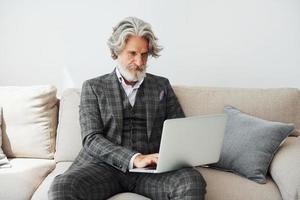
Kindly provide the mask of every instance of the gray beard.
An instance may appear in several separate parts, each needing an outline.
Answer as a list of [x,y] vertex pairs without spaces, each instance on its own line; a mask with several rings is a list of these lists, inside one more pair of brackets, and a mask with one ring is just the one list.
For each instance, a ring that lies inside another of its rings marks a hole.
[[137,72],[133,74],[133,73],[126,68],[123,67],[119,65],[117,67],[120,73],[123,77],[125,79],[130,82],[134,82],[144,80],[142,79],[146,77],[146,70],[147,66],[146,65],[143,71],[135,71]]

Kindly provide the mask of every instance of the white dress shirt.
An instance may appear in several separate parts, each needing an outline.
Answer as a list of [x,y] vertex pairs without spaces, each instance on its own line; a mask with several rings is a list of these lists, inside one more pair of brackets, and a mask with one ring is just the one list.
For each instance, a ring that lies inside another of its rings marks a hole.
[[135,101],[136,97],[136,96],[138,89],[144,80],[145,79],[143,79],[139,81],[134,85],[133,86],[129,85],[126,84],[124,79],[120,73],[118,69],[119,68],[116,68],[116,72],[118,79],[122,86],[128,98],[131,105],[132,106],[134,106]]
[[[134,105],[136,98],[136,96],[138,89],[144,80],[145,79],[143,79],[139,81],[134,85],[133,86],[129,85],[126,84],[124,79],[120,73],[117,67],[116,68],[116,74],[118,78],[118,79],[122,86],[128,98],[131,105],[131,106],[135,106]],[[139,153],[135,153],[130,160],[129,166],[128,169],[133,169],[133,162],[136,157],[137,156],[141,154]]]

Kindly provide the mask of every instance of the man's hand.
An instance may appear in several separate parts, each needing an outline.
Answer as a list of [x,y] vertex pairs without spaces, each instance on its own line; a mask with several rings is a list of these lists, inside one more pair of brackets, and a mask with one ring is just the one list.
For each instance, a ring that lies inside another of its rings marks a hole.
[[157,153],[153,154],[143,155],[141,154],[137,156],[136,157],[133,162],[133,166],[137,168],[141,168],[149,166],[155,166],[157,164],[158,156],[160,154]]

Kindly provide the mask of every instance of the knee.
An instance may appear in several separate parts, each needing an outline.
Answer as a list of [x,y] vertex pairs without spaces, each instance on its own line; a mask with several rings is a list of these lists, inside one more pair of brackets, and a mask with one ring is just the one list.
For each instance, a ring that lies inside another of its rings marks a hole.
[[75,193],[75,189],[73,188],[79,188],[77,187],[76,186],[76,178],[73,178],[73,176],[59,175],[57,176],[56,176],[52,183],[48,192],[48,199],[50,200],[54,199],[57,200],[73,199],[71,195]]
[[200,173],[195,169],[191,168],[186,168],[178,171],[175,175],[175,180],[171,187],[171,191],[172,191],[170,195],[175,199],[193,199],[202,200],[205,198],[206,190],[206,183],[204,179]]
[[204,192],[205,192],[206,184],[206,182],[202,175],[201,176],[200,172],[195,169],[191,168],[185,168],[179,171],[181,172],[179,173],[177,179],[177,183],[181,186],[179,187],[184,187],[184,186],[190,189],[196,189],[201,190]]

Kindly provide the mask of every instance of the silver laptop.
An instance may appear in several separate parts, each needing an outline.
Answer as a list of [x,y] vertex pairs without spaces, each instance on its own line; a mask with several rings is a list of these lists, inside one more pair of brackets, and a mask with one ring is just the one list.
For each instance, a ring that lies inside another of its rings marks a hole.
[[226,114],[217,114],[215,115],[205,115],[174,119],[167,120],[164,122],[160,147],[158,161],[155,168],[135,168],[129,171],[131,172],[152,173],[160,173],[175,170],[186,167],[190,167],[209,164],[217,162],[219,159],[222,146],[227,118]]

